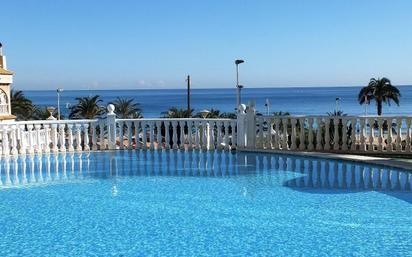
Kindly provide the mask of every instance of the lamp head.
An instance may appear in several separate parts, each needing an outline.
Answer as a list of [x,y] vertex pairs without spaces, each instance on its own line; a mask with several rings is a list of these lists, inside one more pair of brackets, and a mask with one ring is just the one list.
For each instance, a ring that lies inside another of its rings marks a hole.
[[245,62],[243,61],[245,60],[237,59],[239,60],[235,60],[235,64],[238,65]]

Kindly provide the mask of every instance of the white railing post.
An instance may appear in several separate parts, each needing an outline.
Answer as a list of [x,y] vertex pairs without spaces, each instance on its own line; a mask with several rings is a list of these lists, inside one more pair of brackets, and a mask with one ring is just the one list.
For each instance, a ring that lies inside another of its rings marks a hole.
[[74,151],[73,140],[73,124],[69,124],[71,123],[67,124],[68,140],[68,150],[69,152],[73,152]]
[[124,124],[126,124],[122,121],[120,121],[118,122],[119,128],[119,149],[123,150],[124,148],[124,132],[123,134]]
[[108,146],[109,150],[113,150],[116,149],[116,114],[114,113],[115,109],[115,107],[113,104],[109,104],[107,107],[107,112],[108,110],[107,117],[107,121],[106,119],[107,124],[108,140]]
[[335,117],[333,118],[334,126],[334,137],[333,150],[339,150],[339,121],[340,121],[339,117]]
[[348,128],[347,125],[348,121],[347,118],[343,117],[342,118],[342,147],[342,151],[346,151],[348,150],[347,137]]
[[321,151],[319,150],[323,150],[322,141],[322,119],[321,117],[317,117],[316,120],[317,127],[316,134],[316,150]]
[[314,150],[313,137],[313,127],[314,119],[311,117],[309,117],[308,120],[309,131],[308,132],[308,149],[309,151],[313,151]]
[[[170,123],[169,121],[165,121],[164,123],[165,131],[165,149],[169,150],[171,148],[170,143]],[[191,134],[191,128],[190,130],[190,136]],[[189,146],[190,148],[191,150],[191,146]]]
[[369,128],[369,145],[368,150],[369,152],[373,152],[374,150],[374,146],[373,141],[374,133],[373,128],[374,124],[374,120],[373,118],[369,118],[368,120]]
[[382,151],[383,149],[383,125],[382,118],[380,117],[377,118],[378,128],[378,151]]
[[246,146],[246,111],[245,113],[246,108],[244,104],[241,104],[238,108],[236,124],[237,128],[237,146],[240,148],[245,148]]
[[20,131],[19,129],[20,135],[20,146],[19,153],[22,154],[26,154],[27,143],[26,136],[25,125],[20,125]]
[[353,151],[357,150],[356,149],[356,120],[357,122],[356,118],[352,118],[351,121],[351,134],[350,138],[351,144],[351,148],[349,148]]
[[84,140],[83,138],[84,147],[84,151],[88,151],[90,150],[89,139],[89,124],[87,123],[86,122],[83,126],[83,134]]
[[360,151],[366,151],[366,132],[366,118],[362,117],[360,119]]
[[16,155],[18,154],[17,145],[17,127],[16,125],[12,125],[11,128],[11,132],[10,130],[11,136],[10,134],[11,138],[11,153],[12,155]]
[[58,151],[58,125],[57,123],[53,123],[52,125],[51,123],[51,131],[52,151],[55,153],[59,152]]
[[[173,134],[172,138],[173,142],[172,147],[174,149],[178,149],[177,138],[177,129],[178,121],[174,120],[172,122]],[[198,127],[197,128],[198,130]]]
[[[185,132],[184,134],[185,124],[187,122],[183,121],[179,121],[180,131],[180,144],[179,148],[183,150],[185,149]],[[207,135],[208,131],[205,131],[207,137]],[[204,145],[207,146],[207,145],[208,144]]]
[[224,124],[224,130],[225,128],[224,133],[225,133],[224,138],[224,143],[225,147],[224,145],[225,150],[228,150],[229,148],[229,123],[230,125],[229,121],[225,121]]
[[297,146],[296,141],[296,128],[297,120],[294,118],[292,118],[291,121],[291,130],[292,128],[291,135],[291,150],[296,150]]
[[288,118],[283,118],[282,120],[283,128],[282,149],[283,150],[288,150],[288,130],[287,132],[288,126]]
[[[210,150],[214,150],[215,148],[215,141],[214,130],[215,122],[213,121],[209,121],[208,126],[208,137],[209,135],[208,148]],[[232,131],[233,133],[233,130]]]
[[274,122],[275,126],[274,143],[274,149],[276,150],[280,149],[280,118],[276,117],[273,119],[275,119]]
[[299,146],[299,150],[304,150],[306,149],[305,140],[305,118],[299,118],[300,129],[299,134],[300,132],[299,136],[300,142]]
[[92,150],[97,150],[97,130],[96,132],[97,128],[98,122],[95,122],[91,124],[92,134]]
[[254,101],[250,101],[246,110],[246,120],[245,118],[246,126],[246,148],[252,149],[256,147],[256,114],[255,105]]
[[[406,140],[405,151],[409,153],[409,151],[410,153],[412,149],[411,146],[411,119],[412,118],[408,117],[406,119]],[[412,180],[411,181],[412,183]]]
[[81,152],[83,150],[81,144],[81,124],[75,124],[75,128],[76,142],[76,146],[75,144],[76,151]]
[[330,130],[329,132],[330,127],[330,123],[331,119],[329,118],[325,118],[325,139],[324,150],[326,151],[330,150]]
[[154,150],[154,122],[149,122],[149,133],[150,147],[149,145],[150,149],[150,150]]
[[160,121],[156,121],[156,127],[157,135],[156,133],[157,138],[156,136],[157,145],[156,149],[158,150],[162,149],[162,139],[161,128],[162,122]]
[[45,146],[44,149],[45,153],[50,153],[50,145],[52,136],[50,126],[49,124],[45,124],[43,125],[44,133],[44,142]]
[[128,139],[127,149],[131,149],[133,148],[132,145],[132,124],[134,124],[130,121],[127,121],[126,123],[127,129],[126,134],[127,132],[127,141]]
[[35,124],[34,126],[35,130],[36,142],[36,153],[37,153],[41,154],[42,152],[42,146],[41,137],[41,133],[40,128],[41,130],[41,125],[39,124]]
[[[60,124],[58,125],[59,133],[60,147],[60,151],[65,153],[66,149],[65,143],[66,145],[65,138],[65,124]],[[29,140],[31,140],[31,134],[30,132],[29,135]],[[32,130],[30,129],[28,129],[29,132]],[[29,152],[31,150],[30,148]],[[29,126],[27,127],[29,128]]]
[[401,137],[401,133],[402,119],[398,117],[396,119],[397,132],[396,143],[396,150],[397,152],[401,152],[402,148],[401,141],[402,141]]
[[10,152],[9,144],[8,129],[8,125],[3,125],[2,130],[3,134],[2,141],[3,155],[5,156],[9,156]]
[[[236,128],[237,123],[236,121],[232,121],[231,123],[232,135],[231,133],[232,138],[231,143],[231,148],[237,148],[237,138],[238,136]],[[211,130],[210,130],[211,135],[212,149],[213,151],[214,145],[214,141],[213,126],[214,126],[212,122]],[[272,128],[271,122],[270,125],[269,133],[270,143],[270,148],[272,148],[271,136]]]

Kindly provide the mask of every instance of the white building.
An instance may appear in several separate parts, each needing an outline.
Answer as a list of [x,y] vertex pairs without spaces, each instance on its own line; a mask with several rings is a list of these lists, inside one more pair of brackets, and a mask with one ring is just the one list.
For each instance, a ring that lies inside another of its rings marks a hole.
[[9,120],[14,120],[15,116],[11,114],[11,104],[10,100],[11,90],[11,85],[13,82],[13,72],[7,70],[7,67],[6,58],[3,54],[2,44],[0,42],[0,121]]

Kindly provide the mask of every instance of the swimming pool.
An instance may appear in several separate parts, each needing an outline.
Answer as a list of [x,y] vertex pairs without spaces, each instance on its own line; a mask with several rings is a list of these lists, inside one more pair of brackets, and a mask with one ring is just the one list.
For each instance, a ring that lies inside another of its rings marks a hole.
[[3,158],[1,162],[0,209],[0,256],[134,256],[147,255],[170,256],[197,256],[201,255],[224,256],[230,255],[287,256],[406,256],[412,253],[412,174],[397,169],[340,161],[305,158],[288,155],[246,153],[183,151],[114,151],[110,152],[99,152]]

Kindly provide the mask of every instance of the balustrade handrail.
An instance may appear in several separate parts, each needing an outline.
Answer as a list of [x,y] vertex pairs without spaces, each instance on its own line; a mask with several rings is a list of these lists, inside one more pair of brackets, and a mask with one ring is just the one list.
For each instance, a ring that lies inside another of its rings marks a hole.
[[291,119],[292,118],[339,118],[343,119],[343,118],[347,119],[358,118],[374,118],[378,119],[380,118],[384,119],[393,118],[393,119],[398,118],[412,118],[412,115],[383,115],[379,116],[377,115],[349,115],[343,116],[323,115],[268,115],[257,115],[256,118],[259,119],[269,119],[278,118],[280,119],[287,118]]
[[100,121],[97,119],[74,119],[72,120],[41,120],[21,121],[5,121],[0,123],[0,126],[7,125],[21,125],[34,124],[32,125],[39,124],[71,124],[82,123],[80,124],[89,123],[96,123]]
[[123,118],[121,119],[116,119],[117,123],[119,121],[123,122],[126,121],[233,121],[237,119],[219,118],[129,118],[125,119]]

